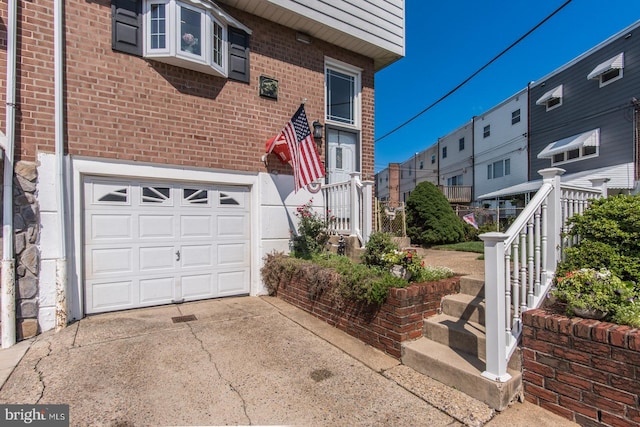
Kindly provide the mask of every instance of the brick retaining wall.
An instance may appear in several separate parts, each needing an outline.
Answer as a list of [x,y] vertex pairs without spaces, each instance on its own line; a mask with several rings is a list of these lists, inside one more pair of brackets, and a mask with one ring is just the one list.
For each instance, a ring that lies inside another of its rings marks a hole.
[[571,318],[542,309],[536,309],[524,312],[523,347],[524,370],[523,375],[525,398],[529,401],[584,426],[640,426],[640,330],[625,326],[589,319]]
[[391,288],[385,303],[380,306],[370,306],[354,302],[345,302],[342,307],[324,293],[312,299],[304,277],[293,278],[288,284],[279,285],[276,296],[306,311],[368,344],[398,359],[401,357],[401,345],[404,341],[416,339],[422,336],[423,319],[435,315],[440,307],[441,300],[445,295],[458,293],[460,288],[460,277],[455,277],[434,282],[414,284],[406,288]]

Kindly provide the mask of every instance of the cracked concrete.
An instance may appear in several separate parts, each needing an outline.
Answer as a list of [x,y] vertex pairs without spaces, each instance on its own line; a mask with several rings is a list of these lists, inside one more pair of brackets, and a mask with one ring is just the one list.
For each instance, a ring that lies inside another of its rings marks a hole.
[[[48,332],[37,337],[0,390],[0,403],[46,403],[70,404],[70,425],[138,426],[155,425],[302,425],[309,426],[356,425],[378,426],[413,425],[444,426],[483,426],[494,414],[481,404],[421,375],[409,371],[397,361],[290,305],[272,297],[243,297],[222,299],[91,316],[73,324],[58,333]],[[528,407],[517,419],[496,415],[488,425],[541,425],[541,418],[546,417],[555,426],[564,425],[561,419],[539,408],[533,411]],[[174,324],[171,317],[195,315],[198,320]]]

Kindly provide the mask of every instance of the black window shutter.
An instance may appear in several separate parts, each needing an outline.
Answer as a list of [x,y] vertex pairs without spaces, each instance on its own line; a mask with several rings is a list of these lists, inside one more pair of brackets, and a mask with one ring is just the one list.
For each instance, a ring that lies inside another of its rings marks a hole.
[[249,83],[249,63],[250,51],[249,47],[250,35],[238,28],[228,27],[229,39],[229,67],[228,78],[234,80]]
[[142,1],[138,0],[111,0],[112,16],[112,49],[138,56],[142,56],[142,16],[141,9]]

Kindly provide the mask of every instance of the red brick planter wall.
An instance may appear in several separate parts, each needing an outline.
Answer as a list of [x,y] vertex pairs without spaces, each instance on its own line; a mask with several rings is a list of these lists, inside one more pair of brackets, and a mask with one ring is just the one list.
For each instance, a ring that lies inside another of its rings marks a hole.
[[594,320],[571,318],[542,309],[524,312],[523,346],[524,368],[523,378],[525,398],[529,401],[584,426],[640,426],[640,330],[629,327]]
[[295,278],[285,285],[280,285],[277,291],[278,297],[306,311],[368,344],[398,359],[401,357],[401,342],[418,338],[422,335],[423,319],[436,314],[443,296],[460,292],[459,277],[433,282],[414,284],[406,288],[392,288],[385,303],[374,307],[352,302],[345,302],[343,306],[337,306],[325,292],[312,300],[304,278]]

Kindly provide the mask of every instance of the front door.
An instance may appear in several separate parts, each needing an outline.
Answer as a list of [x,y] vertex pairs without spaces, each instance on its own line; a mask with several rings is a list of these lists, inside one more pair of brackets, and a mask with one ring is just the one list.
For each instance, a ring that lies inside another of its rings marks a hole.
[[334,183],[346,182],[351,179],[350,174],[357,171],[357,144],[358,134],[354,132],[350,132],[341,130],[329,129],[327,131],[328,163],[327,174],[329,184]]

